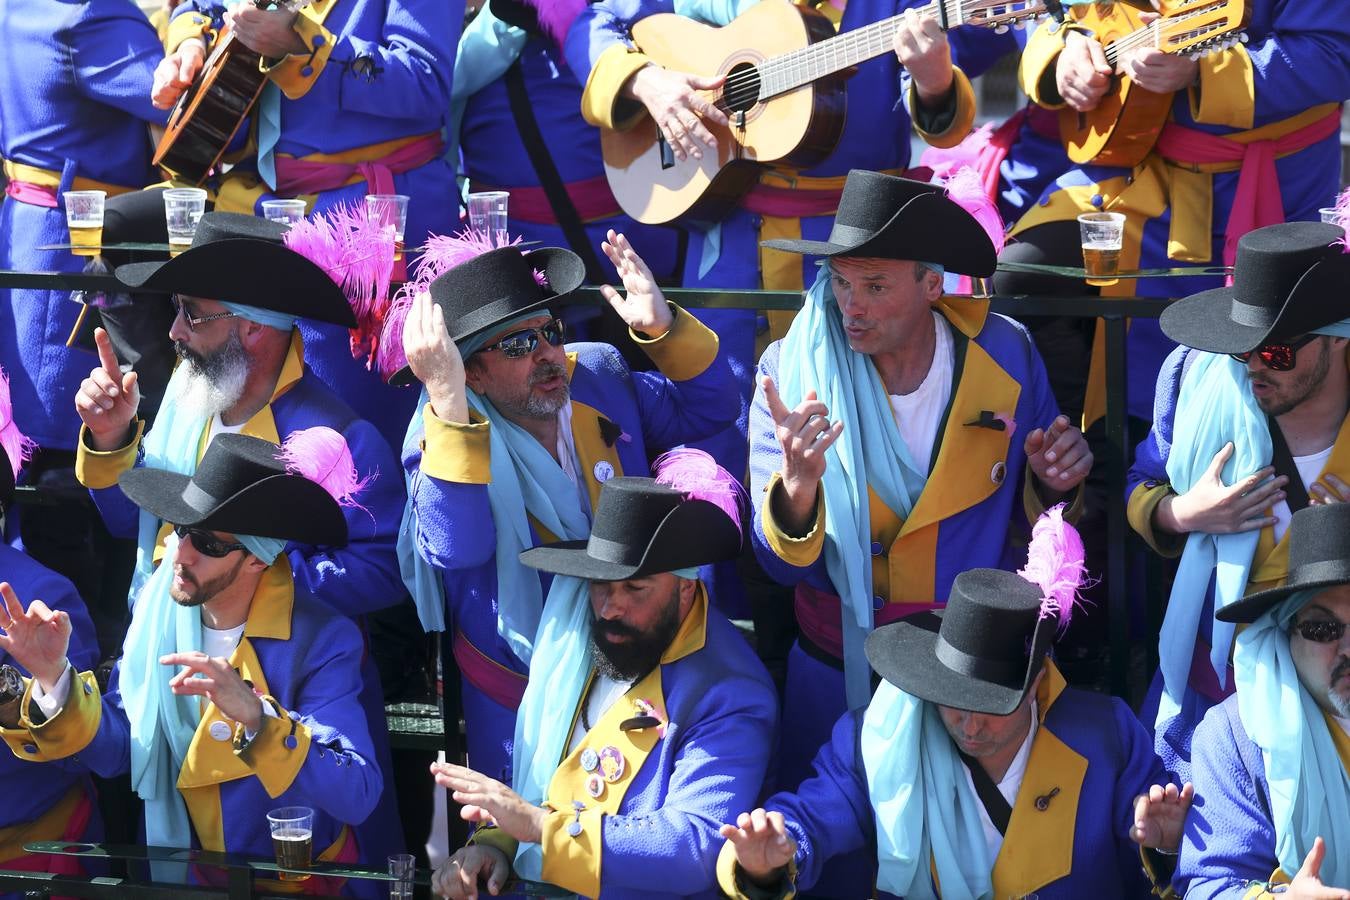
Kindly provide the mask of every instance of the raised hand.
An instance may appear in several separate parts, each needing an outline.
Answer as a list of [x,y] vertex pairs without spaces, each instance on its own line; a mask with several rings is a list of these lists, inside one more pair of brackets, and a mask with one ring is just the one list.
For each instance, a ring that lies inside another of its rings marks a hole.
[[206,46],[201,38],[191,38],[182,42],[175,51],[164,58],[157,66],[153,76],[151,94],[152,104],[158,109],[168,109],[176,103],[180,95],[191,85],[203,66],[206,55]]
[[946,34],[935,16],[921,15],[916,8],[906,9],[893,38],[893,48],[901,65],[906,68],[913,80],[920,102],[925,106],[940,106],[952,86],[954,75],[950,47]]
[[713,91],[722,86],[725,77],[704,77],[668,70],[653,64],[640,69],[628,82],[625,93],[643,104],[672,149],[676,158],[682,161],[691,155],[696,159],[702,159],[704,148],[715,151],[718,141],[705,124],[705,120],[723,126],[728,124],[727,116],[698,91]]
[[465,424],[469,422],[463,359],[445,324],[443,310],[425,290],[415,295],[405,321],[402,338],[405,354],[414,375],[426,388],[433,411],[439,418],[452,423]]
[[669,329],[673,320],[673,314],[648,266],[634,250],[625,236],[610,229],[607,233],[607,239],[601,243],[601,249],[615,267],[626,293],[625,298],[609,285],[600,285],[600,292],[632,330],[654,339],[664,335]]
[[1179,789],[1173,784],[1151,786],[1147,794],[1142,794],[1135,799],[1134,822],[1130,830],[1131,839],[1143,846],[1160,849],[1173,854],[1179,847],[1186,817],[1194,796],[1194,786],[1188,781]]
[[828,409],[818,398],[814,390],[807,393],[805,399],[794,410],[788,410],[771,378],[766,377],[761,381],[766,403],[775,424],[775,432],[783,454],[783,463],[780,471],[786,503],[775,506],[773,511],[783,527],[792,535],[804,532],[814,509],[817,487],[826,469],[826,450],[838,439],[844,428],[843,422],[830,422]]
[[739,814],[736,825],[722,825],[719,833],[730,842],[734,849],[738,866],[753,880],[765,884],[775,881],[780,877],[781,870],[792,860],[798,844],[786,831],[782,814],[775,811],[767,812],[760,807],[751,812]]
[[464,806],[460,816],[467,821],[480,822],[492,821],[504,832],[520,842],[537,843],[541,841],[543,822],[547,812],[541,807],[532,805],[505,785],[466,767],[445,763],[433,763],[430,768],[437,784],[451,790],[453,799]]
[[137,375],[134,371],[123,374],[107,333],[103,328],[96,328],[95,339],[100,363],[81,384],[74,400],[78,414],[88,429],[94,449],[100,451],[111,451],[124,446],[129,439],[130,426],[136,415],[140,398]]
[[182,666],[183,670],[174,675],[168,684],[174,694],[204,697],[215,705],[228,718],[243,725],[250,732],[256,733],[261,726],[264,713],[261,698],[254,692],[225,658],[208,656],[200,650],[163,655],[158,659],[162,666]]
[[487,893],[498,895],[510,874],[510,864],[503,852],[495,847],[471,845],[460,849],[434,872],[432,883],[433,894],[453,900],[477,900],[480,880],[486,880]]
[[67,654],[72,627],[69,617],[64,611],[52,610],[40,599],[34,599],[25,613],[16,594],[9,582],[0,582],[0,597],[3,601],[3,607],[0,611],[5,616],[0,621],[0,650],[4,651],[33,676],[45,692],[50,693],[68,667]]
[[1024,450],[1033,473],[1047,491],[1055,494],[1070,491],[1086,478],[1093,465],[1093,456],[1081,431],[1070,424],[1068,417],[1060,415],[1045,429],[1035,429],[1028,434],[1024,442]]
[[1069,30],[1065,37],[1065,46],[1058,58],[1056,66],[1056,85],[1060,95],[1071,108],[1080,112],[1086,112],[1095,109],[1111,85],[1113,69],[1106,59],[1102,47],[1095,39],[1075,30]]
[[1160,529],[1177,535],[1195,531],[1218,534],[1255,530],[1274,524],[1275,518],[1265,513],[1269,507],[1285,498],[1284,486],[1289,482],[1286,476],[1273,477],[1275,468],[1268,466],[1229,486],[1222,481],[1222,469],[1235,451],[1231,441],[1218,451],[1200,479],[1183,494],[1167,497],[1157,505],[1154,521]]
[[1302,866],[1289,885],[1283,897],[1289,900],[1350,900],[1350,891],[1325,885],[1320,879],[1320,869],[1326,853],[1326,847],[1323,838],[1318,835]]

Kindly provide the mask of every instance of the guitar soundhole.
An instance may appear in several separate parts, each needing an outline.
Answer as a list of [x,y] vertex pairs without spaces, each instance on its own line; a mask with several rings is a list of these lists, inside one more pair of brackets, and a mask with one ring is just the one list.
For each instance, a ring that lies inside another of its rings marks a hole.
[[732,67],[728,73],[723,91],[723,107],[726,112],[744,112],[752,108],[759,100],[761,85],[760,71],[757,66],[750,63],[741,63]]

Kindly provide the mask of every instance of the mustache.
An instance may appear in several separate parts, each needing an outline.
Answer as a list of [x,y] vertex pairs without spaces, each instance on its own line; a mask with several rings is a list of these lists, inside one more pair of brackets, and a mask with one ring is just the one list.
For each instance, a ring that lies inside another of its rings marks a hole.
[[600,634],[610,636],[636,638],[641,636],[642,631],[617,621],[603,620],[597,620],[594,625],[595,631]]
[[564,366],[555,363],[547,362],[542,362],[532,372],[529,378],[529,384],[532,386],[555,377],[565,377],[566,371]]
[[1334,683],[1344,676],[1350,675],[1350,658],[1343,657],[1340,663],[1333,669],[1329,682]]

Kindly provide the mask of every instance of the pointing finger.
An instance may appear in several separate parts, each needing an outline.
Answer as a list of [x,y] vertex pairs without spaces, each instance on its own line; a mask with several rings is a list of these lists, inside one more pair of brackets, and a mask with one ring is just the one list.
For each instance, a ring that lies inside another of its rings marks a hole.
[[118,360],[110,338],[104,328],[98,326],[95,330],[94,337],[101,365],[106,373],[120,382],[122,374]]

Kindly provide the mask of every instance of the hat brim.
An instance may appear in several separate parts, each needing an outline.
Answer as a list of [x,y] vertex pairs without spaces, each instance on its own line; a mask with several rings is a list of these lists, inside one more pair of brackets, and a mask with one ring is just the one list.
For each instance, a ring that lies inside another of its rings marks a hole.
[[1215,612],[1215,618],[1226,623],[1248,624],[1253,622],[1270,609],[1299,591],[1322,589],[1350,583],[1350,560],[1346,560],[1345,570],[1341,575],[1295,583],[1291,583],[1251,594]]
[[587,540],[562,542],[534,548],[521,553],[520,560],[525,566],[554,574],[596,581],[621,581],[637,576],[642,567],[618,564],[597,559],[587,554]]
[[124,264],[116,268],[115,275],[120,282],[134,290],[184,294],[189,296],[244,304],[354,329],[358,324],[340,287],[314,263],[277,242],[255,238],[226,238],[195,246],[168,260]]
[[1032,640],[1032,647],[1025,674],[1019,684],[1005,684],[982,680],[950,669],[937,657],[936,648],[943,611],[937,610],[910,616],[874,630],[865,640],[865,654],[874,671],[891,684],[923,700],[949,707],[984,714],[1003,716],[1014,712],[1025,698],[1049,646],[1054,627],[1047,618],[1038,621]]

